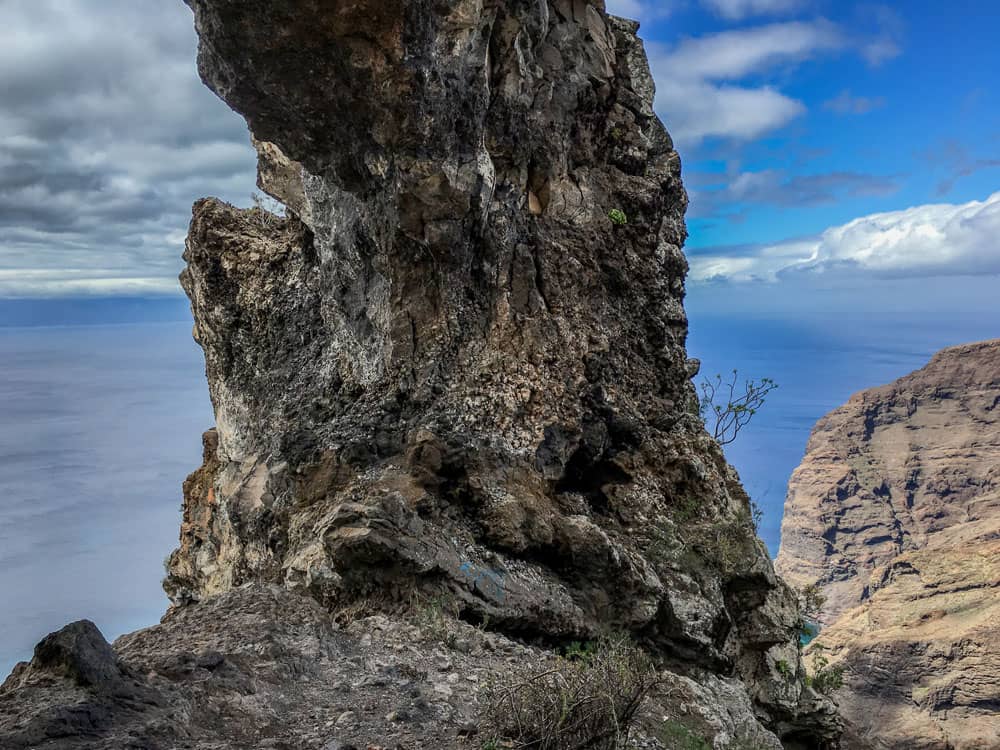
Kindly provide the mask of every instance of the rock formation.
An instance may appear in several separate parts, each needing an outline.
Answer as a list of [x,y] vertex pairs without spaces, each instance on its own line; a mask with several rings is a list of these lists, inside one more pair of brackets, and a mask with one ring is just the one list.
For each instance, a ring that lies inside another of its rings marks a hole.
[[[161,655],[180,650],[181,622],[198,631],[210,617],[241,619],[271,585],[301,596],[312,634],[327,613],[358,606],[396,614],[442,602],[463,621],[541,647],[591,639],[610,631],[626,633],[657,657],[668,684],[687,685],[656,697],[663,711],[695,716],[718,747],[833,747],[840,729],[833,707],[803,684],[797,641],[798,601],[776,574],[753,529],[748,498],[699,418],[683,308],[686,199],[677,151],[652,109],[654,88],[635,23],[607,16],[602,2],[578,0],[360,0],[356,2],[189,0],[201,41],[198,67],[207,85],[248,120],[260,158],[259,185],[288,208],[286,219],[205,199],[195,205],[181,282],[191,301],[216,416],[216,429],[205,435],[205,464],[186,482],[181,547],[170,557],[165,588],[176,606],[161,626],[125,639],[116,650],[143,685],[195,710],[198,692],[178,684],[203,668],[196,652],[181,671],[164,671]],[[324,685],[328,636],[290,634],[276,609],[273,636],[295,666],[259,667],[279,682],[302,672]],[[258,669],[221,621],[205,637],[245,681]],[[268,724],[255,715],[254,737],[318,748],[326,740],[315,733],[292,740],[287,716]],[[225,729],[191,719],[192,742],[218,741]],[[258,702],[270,717],[284,710],[264,688]],[[351,741],[384,744],[376,729]],[[267,644],[269,635],[250,629],[249,641]],[[456,729],[441,723],[438,748]],[[34,664],[27,675],[49,674]]]
[[942,350],[926,367],[887,386],[860,393],[816,424],[804,459],[790,482],[777,567],[797,587],[817,583],[827,599],[819,618],[825,626],[816,642],[832,663],[847,667],[847,684],[837,697],[855,735],[892,749],[960,750],[1000,746],[1000,339]]

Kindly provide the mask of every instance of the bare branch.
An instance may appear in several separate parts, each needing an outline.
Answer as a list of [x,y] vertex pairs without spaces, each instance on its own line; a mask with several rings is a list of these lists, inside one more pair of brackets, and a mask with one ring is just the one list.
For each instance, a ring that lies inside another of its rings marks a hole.
[[738,371],[734,369],[731,378],[724,379],[722,375],[716,375],[714,379],[705,378],[700,385],[701,396],[700,403],[702,416],[708,428],[710,422],[714,422],[712,429],[713,436],[722,446],[734,442],[740,431],[747,426],[765,402],[767,396],[778,386],[771,378],[763,378],[758,381],[749,379],[740,387],[739,382]]

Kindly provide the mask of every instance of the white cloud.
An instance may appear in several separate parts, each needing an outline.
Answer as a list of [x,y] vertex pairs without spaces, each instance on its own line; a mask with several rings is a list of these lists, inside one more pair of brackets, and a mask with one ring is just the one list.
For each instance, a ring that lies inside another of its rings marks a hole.
[[903,19],[897,11],[887,5],[876,4],[859,6],[857,10],[863,17],[865,21],[873,26],[873,30],[869,36],[859,42],[859,52],[871,67],[877,67],[887,61],[899,56],[902,52],[901,40],[904,34],[905,26]]
[[873,67],[877,67],[887,61],[898,56],[903,52],[898,42],[890,38],[879,38],[868,41],[861,45],[860,50],[862,55],[869,64]]
[[752,139],[783,126],[806,111],[805,105],[768,85],[738,85],[740,80],[778,68],[795,64],[821,53],[841,49],[846,43],[839,29],[828,21],[821,19],[811,22],[788,22],[723,32],[684,40],[669,50],[650,44],[651,66],[658,87],[657,108],[676,141],[683,145],[696,144],[706,137],[722,137]]
[[771,69],[778,65],[803,60],[818,52],[840,48],[844,42],[839,29],[831,22],[821,19],[813,22],[791,22],[770,24],[753,28],[725,31],[698,38],[687,38],[669,52],[664,62],[672,68],[673,74],[715,80],[735,80]]
[[696,144],[706,137],[723,137],[749,140],[781,127],[806,111],[803,104],[770,87],[747,88],[733,85],[719,85],[708,81],[672,79],[658,76],[657,107],[675,141],[683,146]]
[[898,211],[869,215],[827,230],[815,238],[766,245],[735,252],[699,255],[690,258],[692,280],[771,281],[799,274],[815,277],[824,274],[898,277],[1000,274],[1000,191],[983,200],[959,204],[929,204]]
[[123,275],[116,269],[96,269],[92,267],[79,268],[18,270],[18,271],[0,270],[0,298],[37,297],[55,297],[70,296],[75,297],[111,295],[146,296],[178,293],[180,287],[175,280],[164,277],[136,277]]
[[729,20],[738,20],[755,15],[771,15],[796,11],[804,5],[803,0],[703,0],[703,4],[719,16]]

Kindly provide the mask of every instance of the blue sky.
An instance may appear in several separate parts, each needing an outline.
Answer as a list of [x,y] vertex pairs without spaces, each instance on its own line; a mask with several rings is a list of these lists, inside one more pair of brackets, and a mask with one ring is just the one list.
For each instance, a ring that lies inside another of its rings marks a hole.
[[[690,195],[691,305],[726,305],[752,312],[812,303],[825,295],[841,306],[861,301],[877,312],[879,299],[892,308],[933,298],[996,311],[991,284],[1000,272],[1000,103],[994,78],[1000,67],[1000,4],[989,0],[881,2],[830,0],[608,0],[609,11],[641,19],[658,90],[658,111],[679,145]],[[4,5],[5,43],[0,50],[0,235],[0,297],[179,294],[176,279],[191,202],[206,194],[247,205],[254,189],[254,156],[244,122],[201,85],[195,67],[196,40],[189,10],[180,0],[38,0]]]
[[685,180],[691,194],[688,252],[692,262],[692,287],[716,273],[715,283],[764,280],[790,293],[813,288],[820,273],[846,288],[868,288],[875,277],[891,288],[899,277],[935,279],[939,286],[955,274],[996,274],[1000,269],[1000,195],[1000,104],[994,78],[1000,67],[1000,4],[992,2],[837,2],[818,0],[609,0],[609,9],[641,19],[659,92],[657,108],[684,156]]

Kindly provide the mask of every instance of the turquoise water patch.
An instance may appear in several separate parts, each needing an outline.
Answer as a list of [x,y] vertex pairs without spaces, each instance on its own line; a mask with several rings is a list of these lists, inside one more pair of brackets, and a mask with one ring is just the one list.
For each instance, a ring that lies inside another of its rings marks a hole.
[[800,631],[800,645],[805,646],[817,637],[821,629],[819,624],[807,620]]

